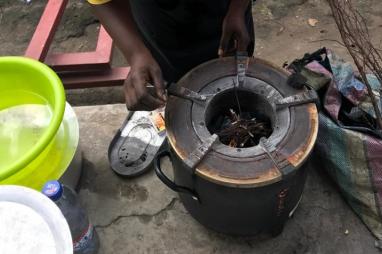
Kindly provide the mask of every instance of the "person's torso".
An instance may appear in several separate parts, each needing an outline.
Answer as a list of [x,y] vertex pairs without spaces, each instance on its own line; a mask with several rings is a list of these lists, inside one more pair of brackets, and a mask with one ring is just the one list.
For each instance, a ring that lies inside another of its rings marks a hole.
[[144,35],[157,42],[162,47],[176,49],[193,45],[197,48],[197,45],[221,35],[223,20],[227,11],[230,0],[130,0],[135,21],[140,29],[145,33],[149,33]]

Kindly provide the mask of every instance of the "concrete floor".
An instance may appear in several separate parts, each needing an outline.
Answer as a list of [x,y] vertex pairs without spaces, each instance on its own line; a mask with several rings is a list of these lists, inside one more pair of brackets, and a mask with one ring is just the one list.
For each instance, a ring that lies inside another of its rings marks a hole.
[[[377,253],[372,235],[346,204],[328,177],[319,167],[310,171],[302,201],[294,216],[287,224],[282,234],[274,239],[264,235],[253,238],[236,238],[216,233],[205,228],[193,219],[185,210],[176,195],[159,181],[152,170],[139,178],[131,179],[125,179],[115,175],[109,167],[107,153],[109,142],[123,121],[127,113],[124,105],[117,104],[101,106],[84,106],[75,108],[80,124],[81,142],[84,155],[84,169],[80,187],[80,197],[88,211],[91,219],[96,227],[101,239],[101,254],[115,253],[119,254],[128,253],[280,253],[285,254],[294,253],[331,254],[352,253],[357,254],[370,253]],[[166,167],[170,168],[169,162]]]

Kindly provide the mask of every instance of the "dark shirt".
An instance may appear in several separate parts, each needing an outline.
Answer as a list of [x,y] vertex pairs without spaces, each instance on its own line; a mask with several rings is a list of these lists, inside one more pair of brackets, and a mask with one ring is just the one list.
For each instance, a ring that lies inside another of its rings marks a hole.
[[[216,58],[222,31],[222,23],[227,12],[230,0],[130,0],[132,10],[135,21],[147,47],[149,48],[161,67],[163,73],[166,80],[171,81],[176,81],[187,72],[194,67],[206,61]],[[246,15],[246,22],[250,35],[254,41],[253,23],[250,5]],[[252,54],[253,49],[248,53]]]

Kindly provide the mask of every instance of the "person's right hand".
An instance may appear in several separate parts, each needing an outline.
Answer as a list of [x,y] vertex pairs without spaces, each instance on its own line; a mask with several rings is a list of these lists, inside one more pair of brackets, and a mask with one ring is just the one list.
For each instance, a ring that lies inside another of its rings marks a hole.
[[229,6],[228,11],[223,21],[222,34],[218,51],[219,58],[220,57],[232,55],[237,51],[247,51],[248,46],[250,42],[249,32],[248,32],[245,21],[245,13],[250,3],[248,0],[236,0],[231,2]]
[[[167,99],[164,87],[164,83],[161,70],[158,64],[149,52],[136,54],[131,60],[130,65],[130,72],[124,84],[124,90],[127,108],[132,111],[151,111],[165,105],[166,99]],[[150,88],[146,88],[149,83],[155,87],[155,92],[149,92]]]

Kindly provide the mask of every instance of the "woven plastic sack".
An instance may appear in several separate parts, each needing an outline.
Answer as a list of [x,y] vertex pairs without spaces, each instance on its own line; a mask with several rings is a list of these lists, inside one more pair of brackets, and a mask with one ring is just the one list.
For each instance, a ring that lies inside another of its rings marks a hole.
[[346,200],[354,211],[378,239],[382,240],[381,206],[382,194],[382,141],[378,139],[359,132],[342,128],[334,121],[322,112],[319,117],[319,132],[314,154],[337,184]]
[[[314,155],[337,184],[348,204],[378,239],[382,241],[382,218],[381,214],[382,206],[382,139],[371,129],[345,124],[340,119],[345,102],[354,106],[354,110],[373,118],[375,115],[372,111],[366,88],[355,76],[352,66],[328,51],[327,56],[330,63],[330,68],[325,68],[315,60],[304,67],[309,71],[302,72],[309,82],[313,82],[313,77],[309,72],[318,74],[326,78],[321,79],[325,82],[330,78],[322,99],[323,108],[319,116],[319,132]],[[380,85],[374,77],[370,75],[369,79],[372,84],[380,104],[379,91]],[[315,75],[313,83],[317,84],[317,75]]]

